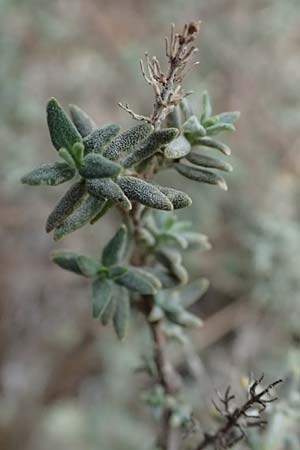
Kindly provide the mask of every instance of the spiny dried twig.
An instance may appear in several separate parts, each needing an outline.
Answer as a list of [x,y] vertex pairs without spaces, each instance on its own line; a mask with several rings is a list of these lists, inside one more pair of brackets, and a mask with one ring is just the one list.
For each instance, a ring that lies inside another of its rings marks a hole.
[[165,38],[166,46],[166,56],[168,60],[168,67],[165,73],[162,69],[160,63],[155,56],[151,57],[145,52],[145,62],[140,60],[141,69],[144,79],[154,90],[155,100],[153,111],[149,117],[137,114],[127,105],[119,104],[119,106],[130,114],[134,119],[147,121],[158,127],[166,117],[183,98],[190,94],[190,92],[185,92],[182,87],[183,78],[200,62],[193,62],[193,56],[198,50],[193,44],[197,37],[200,29],[200,21],[195,21],[185,24],[181,33],[176,33],[174,24],[171,25],[171,29],[170,36]]
[[217,450],[221,450],[230,448],[246,436],[246,429],[251,427],[262,428],[268,423],[262,416],[262,413],[268,404],[277,400],[277,397],[272,397],[270,391],[277,385],[283,381],[280,379],[272,383],[262,390],[258,391],[259,386],[262,382],[264,377],[263,374],[259,379],[254,381],[249,387],[248,392],[248,398],[242,406],[238,407],[231,407],[236,396],[230,393],[232,388],[228,387],[223,395],[218,394],[220,405],[213,401],[214,406],[220,415],[224,418],[225,422],[215,433],[205,433],[203,439],[195,450],[202,450],[209,446]]

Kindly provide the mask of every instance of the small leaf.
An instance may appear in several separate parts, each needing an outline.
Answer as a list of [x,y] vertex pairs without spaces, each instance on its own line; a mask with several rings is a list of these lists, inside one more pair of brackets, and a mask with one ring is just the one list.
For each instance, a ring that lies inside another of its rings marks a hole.
[[127,267],[121,266],[114,266],[109,269],[108,274],[109,278],[113,279],[114,280],[120,277],[126,273],[127,273],[128,270]]
[[137,229],[136,234],[137,239],[146,245],[150,247],[154,246],[156,242],[156,240],[152,233],[146,228],[142,227],[141,227]]
[[201,249],[206,251],[211,249],[211,245],[206,235],[200,233],[188,231],[184,232],[184,231],[179,234],[188,242],[189,247],[195,248],[198,245]]
[[74,252],[62,250],[58,250],[51,253],[51,260],[60,267],[65,270],[81,275],[85,275],[82,271],[78,263],[78,258],[83,255],[81,255]]
[[178,246],[183,249],[187,249],[188,247],[188,241],[179,233],[174,233],[169,231],[169,232],[162,233],[159,237],[160,240],[166,241],[167,244],[170,240],[173,244],[179,245]]
[[126,250],[127,246],[127,229],[125,225],[122,225],[114,236],[103,249],[102,258],[102,263],[106,266],[110,266],[121,262],[125,255]]
[[173,110],[167,115],[166,120],[167,127],[173,127],[179,129],[181,128],[181,113],[180,108],[179,106],[175,106]]
[[203,321],[198,317],[182,309],[182,310],[177,312],[171,313],[173,312],[167,313],[167,315],[169,320],[181,326],[188,327],[200,327],[203,325]]
[[71,154],[77,166],[80,166],[82,163],[83,158],[84,154],[84,146],[81,142],[79,143],[75,143],[70,151]]
[[231,172],[233,169],[231,165],[221,160],[207,156],[199,154],[195,152],[191,152],[186,158],[188,161],[196,165],[204,167],[210,168]]
[[201,278],[199,279],[194,281],[181,289],[180,293],[181,303],[185,308],[190,306],[199,300],[205,294],[209,287],[209,281],[205,278]]
[[92,288],[93,292],[92,296],[93,302],[92,313],[93,311],[93,318],[100,319],[102,315],[112,298],[113,290],[113,285],[111,281],[106,279],[97,279],[93,284]]
[[148,272],[152,273],[155,276],[160,280],[163,289],[172,289],[178,286],[179,282],[178,279],[171,275],[170,273],[163,269],[156,267],[154,268],[148,268]]
[[91,134],[84,138],[83,142],[85,147],[85,152],[86,154],[91,152],[100,153],[103,151],[105,146],[110,143],[112,139],[116,137],[119,132],[120,128],[117,124],[111,124],[102,128],[94,130]]
[[46,232],[48,233],[61,224],[81,203],[86,193],[85,182],[79,181],[71,186],[65,194],[59,201],[52,212],[48,217],[46,225]]
[[189,116],[193,115],[192,114],[192,110],[188,101],[187,98],[183,98],[180,103],[180,108],[184,117],[185,120],[187,120]]
[[202,101],[202,106],[201,123],[202,123],[210,117],[212,113],[212,108],[209,96],[207,91],[205,91],[203,92]]
[[63,148],[61,148],[58,152],[59,156],[63,159],[64,159],[67,164],[73,169],[76,169],[76,163],[71,155],[67,149]]
[[108,146],[104,152],[104,156],[111,160],[117,160],[122,152],[130,152],[134,150],[136,146],[148,136],[153,130],[153,126],[147,123],[143,123],[132,128],[122,133]]
[[90,118],[86,112],[85,112],[79,107],[73,104],[71,104],[70,106],[69,104],[69,109],[71,117],[72,120],[80,134],[83,138],[92,133],[96,126],[95,122]]
[[157,209],[171,211],[169,210],[173,210],[173,206],[169,199],[157,188],[153,185],[145,181],[135,177],[129,176],[124,176],[117,179],[118,184],[130,200],[137,201],[143,205]]
[[99,178],[112,177],[118,175],[121,169],[121,166],[109,160],[101,155],[93,153],[91,153],[84,157],[81,167],[79,168],[79,172],[81,176],[88,179]]
[[218,175],[212,172],[196,168],[178,163],[174,166],[178,173],[192,180],[219,186],[222,189],[228,191],[227,185],[224,179]]
[[225,144],[219,141],[213,139],[209,137],[205,137],[201,138],[198,138],[194,143],[198,145],[201,145],[206,147],[210,147],[216,149],[220,151],[227,156],[229,156],[231,155],[231,151],[229,147]]
[[235,129],[234,125],[226,123],[219,123],[215,125],[213,125],[211,126],[206,128],[207,135],[211,136],[214,135],[218,134],[225,131],[235,131]]
[[122,190],[114,181],[109,178],[100,179],[88,180],[86,184],[88,192],[95,197],[106,198],[111,200],[122,208],[126,210],[131,210],[132,208],[131,203]]
[[122,276],[116,279],[116,283],[120,284],[130,290],[138,292],[143,295],[151,295],[157,293],[158,287],[162,285],[159,280],[155,276],[144,270],[132,267],[128,267],[128,271]]
[[47,105],[47,121],[51,139],[52,143],[58,152],[62,147],[70,150],[76,142],[81,142],[82,139],[78,131],[72,122],[56,99],[51,98]]
[[54,186],[61,184],[73,178],[75,174],[75,170],[70,167],[67,163],[61,162],[57,162],[53,163],[49,163],[43,164],[39,167],[28,173],[27,175],[23,176],[21,180],[23,184],[27,184],[33,186],[43,185]]
[[113,318],[114,328],[119,339],[122,340],[125,336],[128,328],[130,317],[130,302],[128,292],[124,289],[121,288],[117,299],[115,312]]
[[215,116],[217,117],[219,122],[223,123],[232,124],[237,121],[240,117],[240,112],[238,111],[232,111],[230,112],[224,112]]
[[158,261],[162,263],[169,271],[171,275],[178,279],[180,283],[185,284],[188,280],[188,275],[186,269],[182,265],[182,258],[180,253],[176,249],[172,248],[161,248],[157,250],[156,254]]
[[90,224],[93,225],[98,221],[113,207],[114,203],[110,200],[105,200],[103,206],[100,210],[97,215],[90,220]]
[[164,156],[168,159],[177,159],[185,157],[191,150],[191,145],[187,139],[182,135],[180,135],[180,136],[173,140],[167,147],[164,152]]
[[105,199],[101,200],[91,196],[88,196],[85,200],[60,226],[55,229],[54,234],[54,240],[58,240],[82,227],[83,226],[96,216],[103,207],[105,203]]
[[123,165],[126,169],[127,168],[148,158],[153,155],[159,150],[161,146],[165,145],[172,141],[177,135],[179,131],[175,128],[167,128],[155,131],[149,135],[147,139],[135,150],[124,160]]
[[97,274],[101,266],[98,262],[91,258],[83,255],[79,256],[77,261],[80,269],[83,274],[88,277],[95,277]]
[[103,326],[106,326],[112,319],[115,312],[116,306],[116,299],[114,295],[113,295],[110,301],[102,313],[100,319]]
[[197,117],[193,115],[188,118],[188,119],[183,125],[183,131],[186,136],[197,137],[202,137],[206,135],[206,130],[201,124]]
[[166,195],[173,205],[174,210],[191,206],[192,202],[192,199],[185,193],[181,191],[167,187],[159,186],[157,186],[160,191],[165,195]]

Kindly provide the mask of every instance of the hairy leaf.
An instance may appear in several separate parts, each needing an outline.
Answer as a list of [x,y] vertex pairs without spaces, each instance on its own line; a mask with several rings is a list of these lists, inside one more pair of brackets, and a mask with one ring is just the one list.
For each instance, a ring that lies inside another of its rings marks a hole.
[[101,155],[93,153],[91,153],[84,157],[81,167],[79,168],[79,172],[81,176],[88,179],[99,178],[112,177],[118,175],[121,169],[121,166],[109,160]]
[[133,267],[128,267],[128,271],[122,276],[116,279],[116,283],[120,284],[130,290],[138,292],[143,295],[150,295],[155,294],[161,285],[160,281],[156,277],[150,273],[142,269]]
[[180,103],[180,108],[182,112],[185,121],[186,120],[187,120],[189,116],[193,115],[192,114],[192,110],[190,106],[189,101],[185,98],[183,98]]
[[82,255],[78,257],[78,265],[84,275],[88,277],[94,277],[98,274],[97,273],[100,268],[100,264],[95,260],[89,257]]
[[231,155],[231,151],[229,147],[225,144],[221,142],[216,140],[209,137],[202,137],[204,138],[199,138],[193,143],[195,144],[216,149],[220,151],[227,156],[229,156]]
[[110,143],[112,139],[116,137],[119,132],[120,128],[117,124],[111,124],[102,128],[94,130],[91,134],[84,138],[83,142],[85,147],[85,152],[86,154],[91,152],[100,153],[103,151],[105,146]]
[[102,178],[104,179],[88,180],[86,184],[88,192],[93,196],[102,198],[104,197],[109,199],[116,203],[124,209],[127,210],[133,209],[131,203],[122,190],[112,179],[108,178]]
[[55,98],[51,98],[48,102],[47,107],[47,121],[51,140],[54,147],[58,150],[63,147],[70,151],[76,142],[81,142],[82,139],[78,131],[59,103],[57,101]]
[[177,106],[167,115],[166,119],[167,127],[176,127],[174,128],[180,129],[181,127],[181,113],[180,108],[181,107]]
[[162,263],[169,271],[171,275],[178,279],[184,285],[188,280],[188,275],[186,269],[182,265],[182,260],[181,255],[176,249],[172,248],[161,248],[157,250],[156,254],[158,261]]
[[177,171],[179,173],[187,178],[191,179],[195,181],[206,183],[214,185],[218,185],[221,189],[226,190],[228,189],[225,180],[220,176],[212,172],[208,171],[177,163],[174,167]]
[[189,284],[181,289],[180,293],[181,303],[184,307],[188,307],[195,303],[196,302],[205,294],[209,287],[209,281],[205,278],[201,278],[199,279],[194,281]]
[[207,91],[204,91],[202,97],[202,106],[201,123],[202,123],[208,119],[211,116],[212,112],[212,108],[209,96]]
[[207,135],[211,136],[214,135],[218,134],[225,131],[235,131],[235,126],[229,123],[218,123],[216,124],[206,128]]
[[172,141],[177,136],[178,132],[177,128],[166,128],[161,130],[155,131],[149,135],[147,139],[135,150],[124,160],[123,165],[126,168],[131,166],[144,160],[148,158],[154,154],[159,150],[162,145],[165,145]]
[[58,240],[64,237],[64,236],[73,232],[80,228],[87,223],[96,216],[103,207],[105,203],[105,199],[96,199],[95,197],[89,196],[85,200],[79,207],[79,208],[74,211],[59,227],[55,228],[54,235],[54,240]]
[[175,209],[179,209],[191,206],[192,202],[192,199],[185,193],[181,191],[172,188],[160,186],[156,185],[161,192],[165,195],[166,195],[173,205],[174,210]]
[[76,163],[74,159],[70,153],[66,148],[61,148],[58,152],[59,156],[73,169],[76,169]]
[[102,315],[112,298],[113,292],[113,285],[111,281],[106,279],[97,279],[93,284],[92,289],[93,293],[92,295],[93,303],[93,307],[92,309],[94,318],[100,319]]
[[21,180],[23,184],[27,184],[33,186],[46,185],[51,186],[55,186],[63,183],[73,178],[75,174],[75,170],[70,167],[67,163],[61,162],[56,162],[54,163],[47,163],[43,164],[38,168],[33,170],[24,176],[23,176]]
[[183,125],[183,131],[185,135],[193,137],[202,137],[206,135],[206,130],[195,115],[191,115],[188,119]]
[[117,299],[115,312],[113,318],[113,322],[114,328],[119,339],[121,340],[125,337],[129,323],[130,317],[130,302],[128,293],[126,289],[120,288],[120,292]]
[[156,242],[156,240],[152,233],[146,228],[140,226],[136,232],[137,239],[146,245],[150,247],[154,246]]
[[225,171],[230,172],[234,169],[232,167],[230,164],[218,159],[214,158],[204,155],[199,154],[195,152],[192,152],[187,155],[186,159],[190,162],[196,165],[204,167],[216,169]]
[[128,271],[127,267],[123,266],[111,266],[109,269],[108,273],[108,277],[115,280],[123,275]]
[[78,260],[81,255],[77,253],[66,250],[56,250],[58,251],[53,251],[51,254],[51,260],[60,267],[65,270],[81,275],[85,275],[81,269],[78,263]]
[[198,245],[203,250],[209,250],[211,249],[211,245],[206,235],[200,233],[189,231],[184,231],[179,234],[183,237],[182,238],[186,240],[189,246],[189,247],[193,247],[193,248]]
[[135,177],[127,176],[117,178],[117,182],[126,195],[130,200],[137,201],[143,205],[157,209],[164,210],[173,210],[173,206],[169,199],[155,186],[145,181]]
[[104,152],[104,156],[112,160],[118,159],[122,152],[129,152],[133,151],[138,144],[142,141],[151,133],[153,129],[152,125],[147,123],[143,123],[132,128],[122,133],[106,148]]
[[220,114],[217,115],[218,121],[222,123],[232,124],[239,119],[240,115],[240,112],[238,111],[232,111],[230,112],[224,112]]
[[177,159],[185,157],[191,150],[191,145],[187,139],[182,135],[180,135],[180,136],[173,140],[167,147],[164,152],[165,157],[168,159]]
[[83,138],[92,133],[96,126],[95,122],[89,116],[86,112],[85,112],[79,107],[73,104],[71,104],[70,106],[69,104],[69,109],[71,117],[72,120],[80,134]]
[[114,236],[107,244],[103,249],[102,258],[102,262],[105,266],[109,266],[120,263],[124,257],[127,245],[127,229],[125,225],[122,225]]
[[76,166],[80,166],[82,163],[83,158],[84,154],[84,146],[81,142],[79,143],[75,143],[70,151],[71,154],[73,158],[76,163]]
[[148,271],[159,279],[162,285],[163,290],[164,289],[172,289],[178,286],[180,284],[179,283],[178,279],[173,276],[167,271],[161,268],[155,267],[153,268],[148,268]]
[[110,301],[102,313],[100,318],[102,325],[106,326],[112,319],[116,308],[116,298],[114,294],[113,295]]
[[[103,206],[97,214],[90,220],[90,224],[94,224],[99,220],[113,207],[114,203],[110,200],[108,200],[104,199],[104,203]],[[100,197],[99,198],[100,200]]]
[[52,212],[48,217],[46,224],[46,231],[47,233],[51,232],[54,228],[58,227],[81,203],[86,193],[86,189],[84,181],[79,181],[71,186],[69,189],[59,201]]

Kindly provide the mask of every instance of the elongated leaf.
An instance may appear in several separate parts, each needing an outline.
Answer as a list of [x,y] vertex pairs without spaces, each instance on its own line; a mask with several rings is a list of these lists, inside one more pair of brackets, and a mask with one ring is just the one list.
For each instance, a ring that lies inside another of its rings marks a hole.
[[142,141],[151,133],[153,129],[152,125],[147,123],[143,123],[132,128],[122,133],[108,146],[104,152],[104,156],[112,160],[117,160],[122,152],[129,152],[133,151],[138,144]]
[[192,152],[187,155],[186,159],[190,162],[196,165],[204,167],[216,169],[225,171],[230,172],[234,169],[232,167],[230,164],[218,159],[214,158],[194,152]]
[[103,326],[106,326],[112,319],[114,315],[116,307],[116,299],[114,295],[113,295],[110,301],[102,313],[100,319]]
[[101,155],[93,153],[89,153],[83,160],[83,162],[79,170],[81,176],[88,179],[99,178],[112,177],[118,175],[121,169],[121,166],[109,160]]
[[81,275],[85,275],[81,269],[78,263],[78,260],[81,255],[77,253],[66,250],[56,250],[58,251],[53,251],[51,254],[51,260],[60,267],[65,270]]
[[180,136],[173,140],[167,147],[164,152],[165,157],[168,159],[179,159],[185,157],[191,150],[191,145],[187,139],[182,135],[180,135]]
[[181,127],[181,114],[180,107],[178,106],[176,106],[171,113],[168,114],[166,119],[167,127],[174,127],[178,129],[182,128]]
[[179,283],[178,279],[173,276],[167,271],[163,269],[156,267],[153,268],[148,268],[148,271],[159,279],[162,285],[163,290],[164,289],[172,289],[178,286],[180,282]]
[[213,125],[211,126],[206,128],[207,135],[212,136],[218,134],[222,132],[229,131],[235,131],[235,129],[234,125],[227,123],[219,123],[215,125]]
[[110,143],[112,139],[116,137],[119,132],[120,128],[117,124],[111,124],[102,128],[94,130],[91,134],[84,138],[83,142],[85,147],[85,152],[86,154],[90,152],[101,153],[106,145]]
[[122,276],[128,271],[127,267],[123,266],[111,266],[109,269],[108,273],[108,277],[114,280]]
[[199,279],[194,281],[181,289],[180,293],[181,303],[185,308],[190,306],[199,300],[205,294],[209,287],[209,281],[205,278],[201,278]]
[[71,154],[73,158],[76,163],[76,166],[81,166],[83,160],[84,152],[84,146],[81,142],[79,143],[75,143],[70,151]]
[[137,239],[146,245],[150,247],[154,246],[156,242],[156,240],[152,233],[146,228],[142,227],[139,227],[136,233]]
[[200,233],[188,231],[184,231],[179,234],[181,235],[183,239],[185,239],[188,244],[188,246],[194,248],[198,246],[203,250],[206,251],[211,249],[211,245],[206,235]]
[[209,137],[205,137],[201,138],[198,138],[195,142],[195,144],[200,145],[207,147],[210,147],[216,149],[220,151],[227,156],[229,156],[231,155],[231,151],[229,147],[225,144],[221,142],[216,140]]
[[96,216],[95,216],[90,220],[90,224],[94,224],[98,221],[113,207],[114,203],[110,200],[105,200],[103,206],[100,210]]
[[157,250],[156,255],[159,262],[160,262],[167,268],[171,275],[178,279],[180,283],[185,284],[188,280],[188,275],[186,269],[182,265],[182,258],[180,253],[176,249],[170,248],[161,248]]
[[104,197],[111,200],[126,210],[131,210],[132,208],[131,203],[122,190],[111,178],[107,178],[100,179],[88,180],[86,184],[88,192],[93,196],[102,198]]
[[89,257],[82,255],[78,257],[78,265],[84,275],[88,277],[95,277],[99,270],[101,266],[100,265],[97,261]]
[[58,150],[63,147],[70,151],[76,142],[81,142],[82,139],[78,131],[75,126],[55,98],[51,98],[48,102],[47,107],[47,121],[51,139],[53,146]]
[[162,240],[163,242],[166,241],[166,244],[170,243],[170,240],[171,241],[173,245],[177,245],[181,248],[183,249],[187,249],[189,244],[188,245],[188,241],[179,233],[169,231],[161,234],[160,234],[159,238],[160,242]]
[[94,318],[100,319],[102,315],[112,298],[113,292],[113,285],[111,281],[106,279],[97,279],[93,284],[92,291],[93,291],[92,295],[93,303],[92,313]]
[[186,136],[197,137],[202,137],[206,135],[206,130],[195,115],[191,115],[188,119],[183,125],[183,131]]
[[185,193],[181,191],[167,187],[160,186],[156,185],[161,192],[165,195],[166,195],[173,205],[174,210],[175,209],[179,209],[191,206],[192,203],[192,199]]
[[55,207],[54,209],[48,217],[46,224],[46,232],[48,233],[61,224],[81,203],[86,193],[85,182],[79,181],[71,186]]
[[35,169],[30,172],[21,178],[21,183],[33,186],[37,186],[42,185],[55,186],[61,184],[73,178],[75,174],[75,170],[70,167],[67,163],[61,162],[56,162],[54,163],[46,163]]
[[180,108],[182,112],[185,121],[186,120],[187,120],[189,116],[193,115],[192,114],[192,110],[188,101],[187,98],[183,98],[180,103]]
[[76,163],[74,159],[70,153],[66,148],[61,148],[58,152],[59,156],[73,169],[76,169]]
[[71,117],[72,120],[80,134],[83,138],[92,133],[96,126],[95,122],[89,116],[86,112],[85,112],[79,107],[73,104],[71,104],[70,106],[69,104],[69,109]]
[[127,245],[127,234],[128,234],[126,226],[122,225],[114,236],[103,249],[102,258],[102,262],[105,266],[109,266],[120,263],[124,257]]
[[164,210],[173,210],[173,206],[169,199],[157,188],[153,185],[143,180],[139,179],[135,177],[127,176],[117,178],[117,182],[126,195],[130,200],[137,201],[143,205],[157,209]]
[[181,326],[188,327],[200,327],[203,325],[203,321],[198,317],[182,309],[182,310],[174,312],[167,312],[167,316],[170,321]]
[[125,336],[128,328],[130,317],[130,302],[128,293],[126,289],[121,289],[116,302],[116,307],[113,319],[114,328],[119,339],[122,340]]
[[232,111],[230,112],[224,112],[215,116],[217,117],[219,122],[223,123],[232,124],[238,120],[240,116],[240,112],[238,111]]
[[132,267],[128,267],[128,271],[122,276],[116,279],[116,283],[120,284],[130,290],[138,292],[143,295],[151,295],[156,293],[161,285],[158,279],[154,276],[148,272],[144,271],[144,270]]
[[195,181],[206,183],[214,185],[218,185],[222,190],[228,190],[227,185],[224,179],[218,175],[212,172],[196,168],[178,163],[174,166],[178,173],[179,173],[187,178],[191,179]]
[[148,158],[154,154],[159,150],[161,146],[165,145],[172,141],[177,135],[179,131],[175,128],[167,128],[161,130],[155,131],[149,135],[147,139],[135,150],[124,160],[123,165],[126,168],[131,166],[144,160]]
[[88,196],[85,200],[60,226],[55,229],[54,234],[54,240],[58,240],[82,227],[96,216],[105,204],[105,199],[101,200],[91,196]]
[[202,123],[210,117],[212,113],[212,108],[209,96],[207,91],[204,91],[202,97],[202,106],[201,123]]

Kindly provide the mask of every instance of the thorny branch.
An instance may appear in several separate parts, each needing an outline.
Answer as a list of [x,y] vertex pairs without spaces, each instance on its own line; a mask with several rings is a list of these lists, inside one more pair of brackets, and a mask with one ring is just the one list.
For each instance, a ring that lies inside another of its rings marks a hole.
[[247,428],[263,428],[268,422],[262,417],[262,413],[268,404],[277,400],[277,397],[272,396],[271,392],[275,386],[283,381],[280,379],[268,385],[265,389],[259,390],[259,387],[263,380],[263,374],[259,379],[254,381],[249,387],[248,392],[248,398],[241,407],[231,407],[236,396],[231,393],[231,387],[227,388],[223,396],[218,394],[220,406],[213,401],[214,406],[220,415],[224,418],[225,422],[218,430],[213,433],[205,433],[203,439],[194,450],[202,450],[210,446],[217,450],[221,450],[230,448],[245,437]]
[[182,86],[183,79],[199,62],[193,62],[193,56],[198,50],[193,44],[198,36],[200,28],[200,21],[195,21],[185,24],[181,33],[176,33],[174,24],[171,25],[171,29],[170,36],[165,38],[166,48],[166,55],[168,62],[168,66],[166,72],[163,71],[160,63],[155,55],[151,57],[145,52],[145,61],[141,60],[140,62],[142,74],[145,80],[154,90],[155,100],[152,114],[148,117],[137,114],[126,104],[119,103],[119,106],[130,114],[134,119],[147,121],[158,128],[167,115],[178,105],[183,98],[190,94],[190,92],[185,92]]

